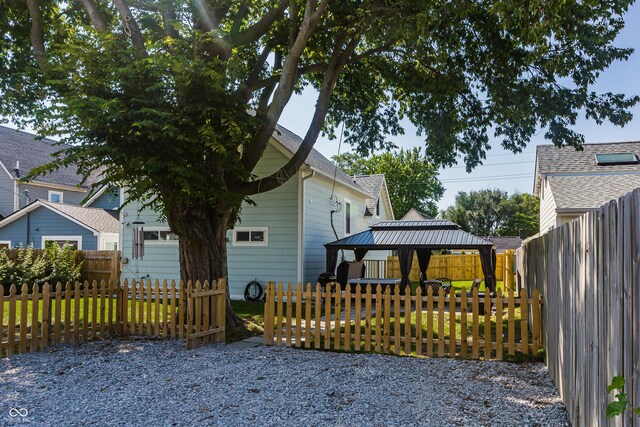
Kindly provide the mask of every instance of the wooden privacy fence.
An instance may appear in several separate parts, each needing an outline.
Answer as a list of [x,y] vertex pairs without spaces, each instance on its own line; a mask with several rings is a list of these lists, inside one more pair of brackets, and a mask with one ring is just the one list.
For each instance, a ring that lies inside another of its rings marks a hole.
[[127,336],[131,335],[179,338],[186,338],[188,348],[215,342],[224,342],[226,300],[225,279],[217,281],[191,284],[180,282],[125,281],[122,285],[112,282],[58,283],[53,290],[48,284],[42,286],[34,285],[31,294],[26,284],[21,287],[21,292],[17,295],[17,287],[12,285],[6,297],[0,285],[0,357],[46,349],[49,344],[68,343],[78,343],[113,336]]
[[[427,277],[432,278],[447,277],[453,280],[472,280],[476,278],[484,278],[479,254],[432,255],[427,272]],[[496,254],[496,278],[500,281],[505,281],[506,288],[510,288],[513,281],[513,275],[514,251],[507,251],[504,253]],[[399,264],[397,256],[390,256],[387,262],[387,277],[401,277]],[[420,274],[417,258],[414,256],[411,272],[409,278],[413,281],[418,281]]]
[[625,390],[630,404],[634,407],[640,406],[640,188],[591,211],[573,221],[528,242],[518,252],[518,273],[528,290],[540,290],[546,301],[543,316],[547,326],[544,330],[548,368],[568,411],[573,425],[626,426],[640,426],[640,418],[630,413],[611,419],[606,418],[606,404],[613,400],[613,394],[607,393],[607,386],[615,375],[623,375],[626,381]]
[[[110,280],[117,283],[120,279],[121,265],[121,257],[119,251],[96,250],[80,250],[76,252],[77,260],[83,262],[81,269],[80,280],[92,282],[94,280],[99,282],[103,280],[107,282]],[[18,253],[21,249],[6,249],[9,259],[16,260]],[[34,249],[34,255],[39,256],[44,253],[44,249]]]
[[452,289],[450,294],[434,296],[430,287],[427,295],[423,295],[419,287],[415,295],[401,295],[398,286],[392,294],[389,286],[385,290],[379,285],[373,290],[371,286],[341,292],[339,284],[335,293],[327,292],[318,284],[313,292],[309,283],[304,290],[299,283],[294,291],[290,283],[286,289],[269,282],[266,293],[264,342],[268,345],[369,352],[470,358],[503,359],[520,351],[525,355],[536,354],[541,347],[541,300],[537,291],[529,299],[524,291],[517,298],[513,292],[493,298],[488,294],[479,297],[476,289],[470,297],[465,291],[457,297]]

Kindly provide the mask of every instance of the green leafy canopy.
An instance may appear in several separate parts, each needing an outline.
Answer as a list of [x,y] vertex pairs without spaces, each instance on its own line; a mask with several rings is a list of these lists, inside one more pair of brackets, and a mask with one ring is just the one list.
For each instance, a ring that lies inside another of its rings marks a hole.
[[443,196],[444,188],[438,179],[438,171],[434,164],[427,159],[420,148],[414,148],[410,150],[401,150],[394,152],[385,152],[364,158],[354,153],[347,153],[332,157],[334,161],[342,169],[350,175],[354,176],[363,175],[384,174],[388,188],[391,202],[396,218],[402,218],[412,207],[434,218],[438,212],[436,203]]

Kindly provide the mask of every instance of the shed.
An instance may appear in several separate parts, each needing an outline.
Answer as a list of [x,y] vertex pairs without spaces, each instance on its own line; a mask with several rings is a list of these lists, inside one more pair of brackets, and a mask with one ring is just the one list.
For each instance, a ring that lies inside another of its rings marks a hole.
[[426,273],[433,250],[448,249],[466,249],[479,251],[486,287],[494,293],[496,282],[495,277],[496,253],[494,244],[490,241],[478,237],[461,229],[459,225],[451,221],[442,219],[435,219],[422,221],[406,221],[398,220],[381,222],[374,225],[367,230],[324,245],[326,249],[326,266],[328,272],[335,272],[339,250],[353,250],[357,261],[361,261],[369,250],[397,250],[402,278],[401,285],[406,287],[410,284],[409,277],[413,260],[414,250],[417,256],[422,277],[426,277]]

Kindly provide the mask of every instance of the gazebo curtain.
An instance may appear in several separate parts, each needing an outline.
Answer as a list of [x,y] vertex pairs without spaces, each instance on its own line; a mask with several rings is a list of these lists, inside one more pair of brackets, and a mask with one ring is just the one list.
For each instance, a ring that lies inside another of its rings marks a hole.
[[356,249],[354,250],[355,260],[358,261],[362,261],[368,251],[367,249]]
[[331,247],[327,247],[326,250],[326,272],[333,274],[335,273],[336,269],[339,249]]
[[430,249],[416,249],[417,258],[421,275],[420,274],[421,280],[427,279],[426,271],[427,271],[431,256],[432,253]]
[[405,288],[410,285],[409,275],[411,271],[412,264],[414,252],[414,248],[402,248],[398,250],[399,265],[401,274],[401,287]]
[[496,276],[495,272],[496,266],[496,253],[495,249],[491,248],[481,248],[479,251],[483,273],[485,277],[485,287],[489,289],[491,292],[495,292],[496,288]]

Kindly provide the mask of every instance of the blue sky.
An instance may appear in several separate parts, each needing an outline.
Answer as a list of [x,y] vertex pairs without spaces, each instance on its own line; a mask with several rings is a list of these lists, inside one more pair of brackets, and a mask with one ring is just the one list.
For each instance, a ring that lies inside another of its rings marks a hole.
[[[544,131],[540,131],[533,139],[523,153],[516,154],[503,150],[497,140],[492,141],[493,148],[487,155],[484,165],[467,174],[463,166],[459,165],[441,171],[440,178],[446,190],[445,194],[438,204],[441,210],[452,204],[458,191],[472,191],[490,187],[513,192],[532,192],[535,164],[535,145],[550,143],[544,139]],[[626,17],[626,26],[614,44],[620,47],[631,47],[636,50],[627,62],[616,62],[602,75],[593,89],[599,92],[611,92],[632,95],[640,94],[640,8],[640,4],[634,4]],[[626,127],[620,128],[606,123],[600,126],[591,121],[582,119],[575,125],[575,130],[585,135],[585,142],[611,142],[640,140],[640,105],[633,109],[634,118]],[[279,123],[301,136],[305,134],[311,119],[316,96],[313,91],[307,90],[303,94],[292,99],[283,114]],[[392,140],[398,145],[404,148],[424,145],[422,140],[415,136],[415,129],[408,128],[404,136]],[[338,152],[338,140],[330,141],[320,136],[315,148],[329,158]],[[341,151],[346,151],[350,147],[343,145]]]

